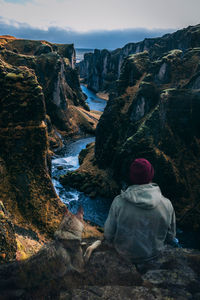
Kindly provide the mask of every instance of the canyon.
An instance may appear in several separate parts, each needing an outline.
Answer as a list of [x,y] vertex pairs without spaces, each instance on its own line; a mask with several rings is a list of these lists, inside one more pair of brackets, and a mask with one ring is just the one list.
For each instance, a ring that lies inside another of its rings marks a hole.
[[[60,160],[56,154],[72,141],[83,137],[92,142],[80,151],[78,171],[72,167],[65,175],[65,170],[59,180],[64,187],[72,187],[93,198],[100,196],[111,200],[125,187],[129,184],[129,166],[133,159],[145,156],[155,167],[155,180],[159,185],[164,195],[172,201],[176,211],[178,226],[198,233],[200,229],[200,204],[199,200],[200,154],[200,24],[154,39],[147,39],[138,43],[131,43],[115,51],[99,50],[85,54],[84,59],[76,66],[74,46],[54,44],[44,41],[34,41],[18,39],[10,36],[0,36],[0,213],[0,263],[4,263],[27,258],[23,237],[29,239],[33,249],[29,256],[38,251],[42,245],[51,240],[66,211],[66,207],[57,194],[53,185],[51,175],[51,158]],[[154,265],[150,264],[139,270],[129,262],[125,261],[112,249],[102,246],[94,254],[82,274],[69,274],[71,285],[67,285],[68,279],[63,278],[55,282],[48,282],[48,286],[37,287],[35,291],[27,291],[27,297],[35,297],[42,299],[50,295],[57,299],[82,299],[83,294],[87,299],[122,299],[135,297],[135,299],[198,299],[200,294],[199,279],[200,254],[198,250],[173,248],[169,247]],[[109,93],[109,99],[103,114],[95,112],[89,108],[83,88],[81,89],[78,73],[89,89]],[[83,240],[86,244],[83,248],[102,235],[102,229],[84,223],[85,228]],[[95,142],[90,136],[95,134]]]

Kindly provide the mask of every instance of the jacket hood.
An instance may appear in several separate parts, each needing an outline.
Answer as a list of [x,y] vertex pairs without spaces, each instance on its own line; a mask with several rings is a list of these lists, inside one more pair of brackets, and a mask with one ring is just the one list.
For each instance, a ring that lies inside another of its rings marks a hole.
[[161,199],[161,193],[160,189],[158,185],[154,183],[150,183],[150,184],[137,185],[133,185],[129,187],[128,187],[126,191],[121,191],[121,197],[126,200],[143,209],[152,209],[154,208],[160,203]]

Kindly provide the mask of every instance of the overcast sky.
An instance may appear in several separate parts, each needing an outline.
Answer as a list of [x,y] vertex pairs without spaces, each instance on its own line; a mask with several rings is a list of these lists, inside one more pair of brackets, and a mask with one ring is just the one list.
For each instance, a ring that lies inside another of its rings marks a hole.
[[123,45],[128,42],[137,41],[141,40],[145,37],[158,36],[181,28],[200,23],[200,0],[0,0],[0,34],[12,34],[18,37],[34,39],[47,39],[53,42],[71,43],[74,42],[76,47],[86,47],[90,48],[99,47],[115,48]]

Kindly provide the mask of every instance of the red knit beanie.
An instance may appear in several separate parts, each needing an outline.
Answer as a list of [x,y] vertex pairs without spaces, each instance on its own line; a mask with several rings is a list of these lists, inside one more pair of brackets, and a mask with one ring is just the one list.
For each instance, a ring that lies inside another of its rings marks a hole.
[[147,184],[151,182],[154,176],[154,169],[150,162],[147,160],[143,158],[138,158],[140,159],[135,159],[132,163],[130,167],[130,180],[132,184]]

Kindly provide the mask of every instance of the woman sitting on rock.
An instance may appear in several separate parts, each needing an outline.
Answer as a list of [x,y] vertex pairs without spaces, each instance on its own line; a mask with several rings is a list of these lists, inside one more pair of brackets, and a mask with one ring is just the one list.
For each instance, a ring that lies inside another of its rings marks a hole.
[[104,233],[106,241],[114,246],[118,253],[129,259],[134,263],[142,263],[152,259],[159,255],[164,246],[164,243],[174,243],[176,234],[176,222],[174,209],[170,201],[163,196],[158,185],[152,182],[154,175],[154,171],[153,167],[149,161],[143,158],[140,158],[133,161],[130,168],[130,180],[132,185],[115,198],[111,206],[108,217],[105,224]]

